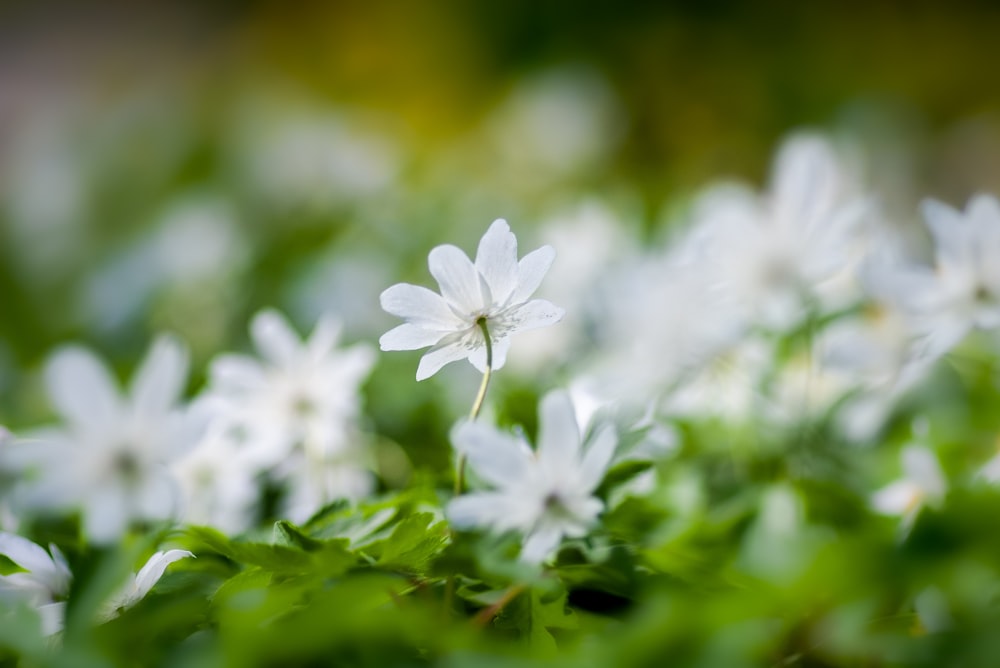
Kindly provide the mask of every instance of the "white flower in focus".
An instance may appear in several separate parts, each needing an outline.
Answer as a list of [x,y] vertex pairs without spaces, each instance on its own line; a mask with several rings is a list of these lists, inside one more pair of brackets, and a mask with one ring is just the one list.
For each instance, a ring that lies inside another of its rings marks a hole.
[[156,339],[132,382],[129,395],[124,397],[105,366],[90,352],[80,347],[67,347],[52,355],[45,369],[46,386],[58,413],[65,419],[65,427],[41,432],[16,444],[21,465],[36,472],[38,478],[24,482],[25,504],[35,507],[80,508],[84,533],[95,543],[110,543],[119,538],[133,520],[159,520],[173,517],[176,511],[176,483],[166,466],[198,442],[203,424],[197,413],[183,409],[177,404],[186,382],[188,363],[187,352],[177,340],[166,336]]
[[127,582],[120,590],[104,603],[99,613],[100,621],[106,621],[115,617],[123,611],[133,606],[146,596],[152,588],[162,577],[168,565],[181,559],[196,556],[187,550],[174,549],[166,551],[159,551],[152,555],[145,565],[136,574],[130,574]]
[[380,339],[381,349],[387,351],[431,348],[421,359],[416,376],[418,381],[430,377],[447,363],[467,358],[480,371],[486,370],[486,348],[479,321],[484,322],[489,331],[492,345],[492,369],[500,369],[505,363],[511,334],[552,324],[560,320],[565,311],[547,301],[538,299],[529,301],[554,259],[554,250],[546,245],[517,260],[517,242],[505,220],[497,219],[490,227],[480,242],[474,264],[459,248],[452,245],[436,246],[429,254],[429,270],[440,286],[441,295],[422,287],[403,283],[392,286],[381,293],[380,304],[385,311],[405,319],[405,323],[384,334]]
[[921,509],[925,506],[938,507],[943,500],[947,491],[947,483],[936,457],[927,447],[911,444],[902,450],[903,477],[891,483],[874,494],[871,500],[871,506],[876,512],[886,515],[897,515],[902,517],[902,531],[904,535],[911,529]]
[[51,635],[62,629],[65,607],[64,599],[68,595],[72,577],[65,558],[55,545],[51,544],[48,552],[38,545],[22,537],[9,533],[0,532],[0,553],[25,571],[0,576],[0,601],[9,598],[25,601],[38,610],[42,623],[42,630],[45,635]]
[[241,441],[242,455],[257,462],[262,469],[281,463],[300,445],[310,457],[319,459],[342,453],[350,448],[352,429],[360,411],[359,387],[369,373],[374,362],[374,352],[364,343],[344,349],[338,348],[341,324],[330,317],[321,319],[307,341],[303,342],[284,317],[274,310],[264,310],[254,317],[250,330],[253,341],[263,361],[244,355],[229,354],[218,357],[211,365],[209,399],[216,408],[217,415]]
[[517,531],[525,536],[520,558],[528,563],[541,563],[556,550],[564,536],[579,537],[586,534],[603,508],[603,503],[593,495],[604,476],[617,444],[616,431],[609,425],[595,432],[585,452],[572,403],[565,392],[555,391],[545,396],[540,404],[538,447],[534,453],[524,440],[498,431],[493,427],[474,422],[463,423],[455,431],[452,439],[456,449],[467,457],[470,469],[494,489],[487,491],[477,491],[454,498],[446,507],[446,514],[453,525],[459,528],[484,527],[496,532]]

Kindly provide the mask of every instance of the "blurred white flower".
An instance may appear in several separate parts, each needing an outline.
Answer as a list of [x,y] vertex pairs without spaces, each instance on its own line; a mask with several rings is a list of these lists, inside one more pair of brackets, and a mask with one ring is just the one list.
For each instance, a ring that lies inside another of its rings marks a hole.
[[373,352],[367,344],[357,344],[348,348],[338,348],[341,324],[332,317],[321,318],[308,340],[303,341],[283,316],[274,310],[263,310],[253,318],[250,330],[255,347],[263,359],[237,354],[220,355],[211,364],[208,396],[217,418],[230,426],[230,432],[240,440],[243,454],[266,468],[284,461],[300,445],[310,457],[319,458],[340,454],[349,449],[352,430],[360,411],[359,387],[370,372],[375,360]]
[[0,532],[0,553],[24,570],[6,575],[0,575],[0,600],[19,600],[27,602],[38,610],[44,635],[51,635],[61,630],[65,608],[65,598],[68,594],[72,578],[65,557],[54,544],[50,544],[49,552],[33,542],[15,534]]
[[133,606],[146,596],[152,588],[162,577],[168,565],[181,559],[196,556],[187,550],[174,549],[154,553],[138,573],[130,574],[126,583],[102,605],[97,617],[102,621],[106,621],[115,617],[123,611]]
[[564,536],[577,537],[585,535],[603,508],[603,503],[592,495],[602,480],[617,445],[617,439],[613,426],[605,426],[594,433],[585,452],[573,405],[568,395],[560,390],[545,395],[540,404],[538,446],[534,453],[523,439],[502,433],[493,427],[474,422],[465,422],[457,427],[452,438],[458,452],[467,456],[471,471],[494,488],[488,491],[478,491],[456,497],[447,505],[446,514],[453,525],[459,528],[483,527],[497,532],[516,531],[525,536],[520,558],[529,563],[540,563],[554,552]]
[[42,431],[15,444],[20,465],[33,471],[36,478],[25,481],[23,500],[31,507],[80,508],[84,533],[95,543],[108,543],[117,540],[133,520],[155,520],[171,518],[176,512],[176,484],[166,465],[196,444],[201,435],[202,421],[195,412],[183,409],[177,404],[187,379],[187,352],[177,340],[162,335],[155,341],[132,382],[129,395],[124,397],[106,367],[92,353],[80,347],[67,347],[53,354],[44,371],[48,392],[58,413],[65,419],[65,427]]
[[846,174],[828,141],[818,136],[798,135],[786,140],[776,158],[769,192],[760,198],[745,188],[721,185],[708,191],[697,202],[695,216],[703,251],[709,263],[706,276],[729,296],[732,308],[737,310],[749,321],[780,329],[793,325],[803,314],[808,300],[820,295],[824,283],[848,269],[852,258],[851,233],[865,211],[865,202],[851,194]]
[[923,213],[934,240],[935,250],[935,268],[902,268],[891,278],[897,301],[909,311],[923,337],[927,355],[934,357],[944,354],[965,337],[972,328],[993,329],[1000,327],[1000,234],[1000,204],[994,196],[980,195],[970,200],[964,212],[960,212],[938,201],[928,200],[923,203]]
[[565,311],[547,301],[538,299],[530,300],[553,260],[556,252],[546,245],[517,260],[517,242],[505,220],[497,219],[490,227],[480,242],[474,264],[460,248],[450,245],[436,246],[429,254],[429,270],[440,286],[440,295],[422,287],[404,283],[393,285],[381,294],[380,301],[383,309],[408,321],[383,335],[380,340],[381,350],[413,350],[433,346],[421,359],[416,376],[418,381],[430,377],[447,363],[467,358],[480,371],[486,370],[486,348],[480,321],[486,322],[492,344],[492,369],[499,369],[504,365],[509,347],[509,336],[516,332],[550,325],[560,320]]
[[180,518],[186,523],[216,527],[228,534],[238,534],[252,527],[256,519],[260,490],[257,479],[259,472],[255,464],[243,455],[238,442],[227,433],[228,425],[218,422],[210,425],[206,434],[197,447],[173,463],[172,469],[180,484],[182,503]]
[[911,445],[903,449],[901,456],[903,469],[903,477],[891,483],[874,494],[871,499],[871,506],[878,513],[888,515],[897,515],[902,517],[902,531],[904,535],[911,529],[920,511],[924,506],[937,507],[942,503],[947,492],[947,482],[934,453],[925,446]]

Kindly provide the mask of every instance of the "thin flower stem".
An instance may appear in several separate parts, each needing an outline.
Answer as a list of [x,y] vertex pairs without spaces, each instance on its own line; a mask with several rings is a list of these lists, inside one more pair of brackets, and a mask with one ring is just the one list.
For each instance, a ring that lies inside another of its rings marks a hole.
[[[482,332],[486,350],[486,366],[479,389],[471,410],[469,420],[475,420],[478,416],[484,402],[492,372],[493,358],[492,343],[486,319],[482,317],[476,322]],[[464,484],[465,456],[459,453],[454,489],[455,495],[461,494]]]
[[[482,331],[486,352],[486,366],[479,389],[471,410],[469,420],[475,420],[478,416],[484,402],[492,372],[493,360],[492,340],[485,317],[479,317],[477,324]],[[459,454],[454,486],[454,495],[460,495],[464,486],[464,476],[466,460],[464,454]],[[455,575],[450,575],[446,583],[444,599],[446,616],[450,614],[453,602],[456,585]]]
[[486,394],[491,376],[493,360],[492,342],[487,323],[486,318],[482,317],[477,322],[482,332],[484,339],[486,351],[486,365],[481,384],[470,413],[470,420],[475,420],[478,416],[481,410]]
[[519,595],[526,589],[526,585],[522,584],[517,584],[507,589],[498,601],[491,605],[479,611],[473,619],[473,625],[481,628],[485,626],[493,620],[503,609],[509,603]]

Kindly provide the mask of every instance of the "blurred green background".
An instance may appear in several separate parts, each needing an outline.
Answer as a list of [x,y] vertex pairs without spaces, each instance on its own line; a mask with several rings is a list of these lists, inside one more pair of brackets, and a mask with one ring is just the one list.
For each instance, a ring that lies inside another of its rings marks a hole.
[[[246,321],[261,306],[276,305],[306,329],[324,309],[343,313],[350,339],[373,339],[394,323],[376,307],[380,289],[400,280],[426,284],[425,252],[436,243],[453,242],[469,250],[493,217],[507,217],[528,249],[534,226],[596,199],[628,233],[649,240],[696,189],[721,176],[764,182],[772,149],[789,130],[813,127],[851,140],[865,152],[865,179],[903,221],[915,219],[915,202],[926,194],[961,204],[971,192],[1000,190],[1000,89],[995,59],[1000,10],[995,3],[886,2],[478,3],[444,2],[165,2],[5,3],[0,11],[0,420],[17,428],[47,414],[36,373],[47,351],[65,340],[87,341],[121,368],[132,367],[154,331],[173,330],[192,345],[199,374],[212,354],[246,346]],[[380,360],[383,377],[410,372],[417,355]]]

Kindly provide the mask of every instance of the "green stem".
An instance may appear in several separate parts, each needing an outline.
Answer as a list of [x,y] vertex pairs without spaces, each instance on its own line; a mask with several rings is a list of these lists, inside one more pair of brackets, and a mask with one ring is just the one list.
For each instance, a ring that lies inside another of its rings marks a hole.
[[[485,317],[480,317],[477,323],[482,332],[486,350],[486,366],[479,389],[470,412],[469,421],[476,420],[482,408],[488,388],[492,372],[493,355],[491,338]],[[465,456],[460,454],[458,458],[454,489],[455,495],[461,494],[464,484]]]
[[[477,322],[483,336],[486,349],[486,366],[481,383],[469,416],[470,421],[477,418],[484,402],[492,372],[493,358],[492,341],[485,317],[480,317]],[[450,575],[447,579],[444,598],[444,610],[446,617],[450,615],[456,586],[456,579],[454,575]],[[464,485],[464,476],[466,461],[465,455],[459,454],[454,486],[454,496],[461,494]]]

